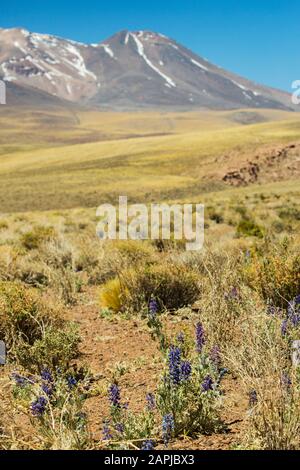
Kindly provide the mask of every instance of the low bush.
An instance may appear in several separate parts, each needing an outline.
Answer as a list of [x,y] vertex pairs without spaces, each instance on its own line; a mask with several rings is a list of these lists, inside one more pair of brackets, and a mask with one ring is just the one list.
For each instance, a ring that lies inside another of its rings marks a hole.
[[199,276],[193,271],[183,266],[179,266],[165,263],[163,264],[150,265],[143,268],[139,268],[122,271],[117,278],[112,281],[108,281],[101,289],[100,294],[100,304],[102,301],[102,306],[116,311],[121,310],[141,311],[147,306],[152,296],[156,298],[162,309],[177,309],[191,304],[197,299],[200,294],[200,289]]
[[78,347],[80,342],[80,338],[76,324],[67,324],[61,329],[51,326],[47,327],[43,333],[42,337],[38,339],[31,345],[26,342],[20,344],[16,353],[16,357],[19,364],[31,371],[40,371],[46,366],[52,369],[59,366],[60,370],[66,370],[70,365],[71,360],[77,357],[79,353]]
[[244,218],[238,223],[237,230],[237,235],[240,236],[249,236],[254,237],[263,238],[264,234],[264,231],[262,227],[258,225],[255,221],[249,218]]
[[220,224],[224,222],[224,218],[223,218],[222,214],[215,212],[211,212],[209,215],[210,220],[214,221],[217,223],[215,224]]
[[[137,273],[137,291],[142,293],[144,302],[148,304],[153,295],[163,307],[167,309],[177,309],[192,304],[198,297],[200,293],[199,279],[196,273],[183,266],[170,265],[166,264],[150,266],[144,270]],[[134,299],[135,290],[131,288],[130,294]],[[139,300],[137,296],[137,301]]]
[[296,250],[289,244],[282,243],[282,244],[273,245],[271,250],[265,245],[258,251],[254,252],[245,268],[246,279],[250,286],[258,292],[264,300],[270,302],[275,306],[285,308],[290,300],[297,296],[300,291],[300,255],[297,249]]
[[292,222],[293,221],[300,221],[300,211],[298,208],[294,207],[290,207],[286,208],[281,208],[278,214],[281,219],[284,219]]
[[18,259],[19,255],[18,251],[13,247],[9,245],[2,245],[0,248],[0,280],[13,280],[16,276],[18,269]]
[[37,226],[30,231],[22,234],[20,240],[22,246],[28,250],[38,249],[42,243],[49,241],[53,238],[55,238],[55,230],[51,227]]
[[151,444],[147,450],[151,450],[153,447],[154,441],[150,440],[155,432],[155,422],[154,409],[147,404],[143,412],[137,413],[131,412],[126,404],[122,402],[119,386],[114,382],[109,388],[110,417],[104,422],[103,431],[103,439],[105,446],[111,449],[119,449],[123,450],[132,448],[136,450],[145,448],[145,444]]
[[7,227],[9,227],[7,222],[3,220],[0,220],[0,230],[4,230],[9,228]]
[[8,350],[16,352],[19,343],[24,342],[31,346],[36,340],[41,339],[45,330],[48,326],[61,324],[62,321],[60,320],[57,312],[44,302],[38,292],[33,289],[27,288],[18,283],[12,282],[0,282],[0,338],[5,341]]
[[46,368],[41,371],[39,375],[21,375],[17,373],[13,374],[12,378],[15,383],[13,393],[16,401],[22,404],[22,408],[27,407],[32,425],[32,431],[38,444],[40,450],[76,450],[87,449],[90,441],[87,426],[87,420],[86,415],[83,410],[84,403],[88,395],[89,381],[85,371],[81,370],[78,371],[73,369],[63,372],[57,369],[54,371]]
[[193,436],[196,432],[209,433],[219,430],[225,429],[220,417],[220,400],[221,396],[220,385],[222,378],[227,370],[221,367],[221,360],[219,351],[216,347],[209,353],[205,350],[206,336],[202,326],[199,322],[196,327],[196,342],[187,341],[182,333],[175,339],[171,340],[166,336],[158,314],[158,304],[152,299],[148,314],[148,325],[151,331],[151,336],[159,341],[160,349],[164,358],[164,370],[156,392],[147,394],[146,401],[147,405],[144,411],[139,413],[132,413],[126,405],[122,403],[120,389],[116,382],[109,387],[110,417],[103,425],[104,441],[109,448],[126,449],[130,448],[152,450],[157,441],[163,441],[166,447],[173,438],[180,436]]

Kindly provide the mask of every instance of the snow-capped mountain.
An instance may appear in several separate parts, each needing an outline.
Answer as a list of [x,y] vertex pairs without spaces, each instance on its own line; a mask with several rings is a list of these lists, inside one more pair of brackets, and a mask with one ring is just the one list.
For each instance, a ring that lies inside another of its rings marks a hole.
[[271,88],[261,86],[221,69],[165,36],[148,31],[122,31],[103,42],[89,45],[45,34],[32,33],[23,29],[0,29],[0,79],[14,85],[10,90],[20,87],[45,93],[53,97],[75,103],[94,106],[118,108],[155,107],[193,108],[197,107],[222,109],[254,107],[284,108],[293,108],[288,94]]

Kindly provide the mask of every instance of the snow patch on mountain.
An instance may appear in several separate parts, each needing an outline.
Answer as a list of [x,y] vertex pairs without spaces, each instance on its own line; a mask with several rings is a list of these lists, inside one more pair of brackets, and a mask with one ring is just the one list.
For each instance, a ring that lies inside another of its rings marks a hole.
[[112,58],[115,58],[114,53],[108,44],[102,44],[98,47],[100,47],[104,48],[105,52]]
[[87,69],[85,63],[85,62],[81,54],[77,48],[73,45],[72,44],[68,44],[67,46],[66,44],[66,48],[73,56],[72,61],[69,60],[65,58],[63,60],[72,66],[78,71],[80,76],[85,77],[90,77],[96,80],[97,80],[97,78],[95,74]]
[[205,71],[208,71],[208,68],[201,64],[197,61],[193,59],[191,59],[191,62],[198,67]]
[[5,81],[10,82],[15,81],[18,79],[13,75],[9,69],[8,70],[7,63],[5,62],[1,64],[1,67],[4,74],[3,79]]
[[238,82],[237,82],[233,80],[230,81],[241,89],[245,91],[248,91],[248,89],[244,86]]
[[150,68],[151,68],[164,79],[167,84],[172,87],[176,87],[176,83],[169,77],[159,70],[148,58],[145,54],[144,51],[144,47],[142,43],[134,33],[130,33],[131,36],[134,40],[137,46],[138,53],[145,61]]
[[20,45],[18,41],[15,41],[14,44],[15,47],[19,49],[19,50],[25,54],[27,53],[27,50],[21,46]]

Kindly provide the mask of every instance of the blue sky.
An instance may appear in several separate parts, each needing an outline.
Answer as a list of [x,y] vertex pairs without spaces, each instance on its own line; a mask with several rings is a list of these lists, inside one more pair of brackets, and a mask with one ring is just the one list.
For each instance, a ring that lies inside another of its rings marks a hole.
[[300,0],[182,0],[154,0],[150,2],[131,0],[86,0],[82,2],[57,0],[48,1],[36,0],[14,0],[10,2],[1,2],[0,11],[0,27],[22,26],[32,31],[49,33],[84,42],[94,43],[104,39],[122,29],[136,30],[147,29],[168,35],[214,63],[255,81],[290,91],[292,81],[300,78],[299,56],[300,36]]

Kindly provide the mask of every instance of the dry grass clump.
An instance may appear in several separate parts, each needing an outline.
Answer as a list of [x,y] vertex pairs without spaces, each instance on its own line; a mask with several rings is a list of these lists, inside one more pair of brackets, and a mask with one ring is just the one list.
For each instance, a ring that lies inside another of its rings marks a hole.
[[178,309],[191,304],[200,296],[200,279],[196,272],[182,265],[168,263],[165,261],[164,263],[133,267],[129,269],[121,271],[117,278],[105,284],[100,290],[100,305],[114,311],[123,310],[138,312],[144,309],[148,305],[151,298],[154,297],[160,305],[160,308],[169,310]]
[[0,280],[12,280],[14,279],[18,261],[20,255],[18,250],[14,246],[4,244],[0,246]]
[[266,242],[253,253],[245,269],[246,279],[250,286],[258,292],[264,300],[269,302],[276,306],[284,308],[300,291],[300,253],[297,244],[291,240],[286,239],[280,244]]
[[54,371],[57,366],[61,370],[65,370],[69,367],[71,360],[76,358],[79,353],[80,336],[76,325],[65,323],[60,326],[52,324],[44,330],[42,336],[34,341],[35,342],[31,345],[27,342],[23,342],[16,355],[18,363],[30,370],[35,371],[47,367]]
[[242,326],[241,339],[238,347],[233,347],[228,344],[226,355],[228,361],[233,371],[238,375],[244,391],[249,397],[249,410],[247,420],[247,434],[244,439],[246,447],[274,450],[286,450],[299,449],[300,441],[299,435],[300,427],[300,387],[298,370],[292,367],[291,358],[291,343],[282,335],[281,318],[274,316],[268,316],[266,312],[253,303],[252,308],[244,311]]
[[201,318],[206,328],[210,333],[210,338],[213,346],[215,344],[221,348],[228,343],[235,342],[239,333],[239,324],[242,312],[247,301],[249,293],[241,281],[241,277],[239,273],[240,267],[244,261],[244,253],[237,250],[236,249],[222,253],[217,250],[210,249],[206,253],[192,256],[188,262],[200,272],[202,280],[202,291],[201,296],[197,304]]
[[80,338],[76,326],[64,320],[62,310],[59,304],[53,305],[53,301],[49,297],[45,298],[36,290],[15,282],[0,282],[0,339],[5,342],[7,349],[9,362],[16,362],[30,370],[40,370],[46,366],[65,368],[78,354],[78,346]]
[[0,282],[0,331],[1,339],[4,340],[9,350],[13,350],[17,348],[19,341],[24,340],[29,344],[33,344],[35,340],[40,338],[46,328],[50,325],[59,324],[61,320],[59,318],[58,313],[45,302],[37,291],[26,287],[18,283],[12,282]]
[[107,281],[101,288],[99,295],[99,301],[101,308],[110,310],[116,313],[120,312],[122,308],[123,304],[122,305],[123,290],[121,286],[120,278],[114,278],[114,279]]
[[42,244],[54,238],[55,236],[55,232],[53,227],[35,226],[31,231],[23,233],[20,238],[20,242],[23,247],[28,250],[38,249]]

